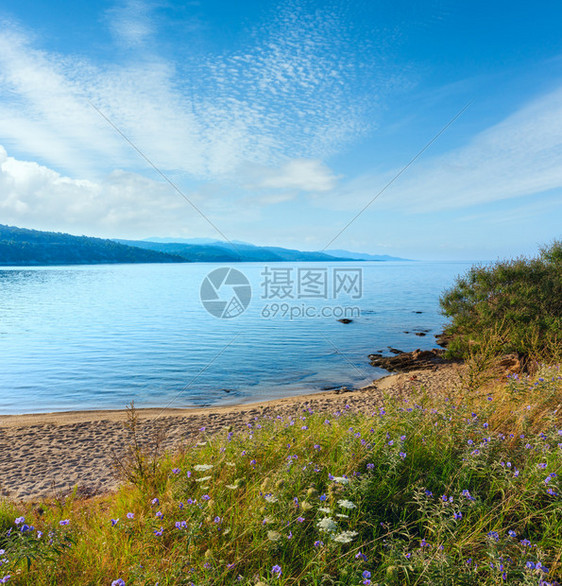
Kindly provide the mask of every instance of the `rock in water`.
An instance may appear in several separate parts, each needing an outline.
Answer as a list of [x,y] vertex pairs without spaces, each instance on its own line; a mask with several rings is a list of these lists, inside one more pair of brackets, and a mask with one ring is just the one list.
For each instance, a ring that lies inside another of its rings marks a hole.
[[372,366],[385,369],[390,372],[406,372],[414,370],[431,369],[436,367],[441,364],[446,364],[452,362],[443,358],[445,350],[439,349],[428,350],[424,351],[418,349],[412,352],[403,352],[395,356],[387,357],[380,354],[370,354],[369,358]]

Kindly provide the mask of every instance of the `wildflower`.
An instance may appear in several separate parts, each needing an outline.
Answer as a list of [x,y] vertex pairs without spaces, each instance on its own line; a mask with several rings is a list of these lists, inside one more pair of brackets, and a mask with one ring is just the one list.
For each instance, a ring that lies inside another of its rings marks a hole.
[[299,516],[297,519],[297,522],[302,523],[306,520],[304,518]]
[[371,572],[370,572],[366,570],[362,573],[362,577],[365,579],[370,579],[371,577]]
[[209,464],[198,464],[200,465],[196,465],[192,468],[196,471],[200,472],[204,472],[209,470],[213,468],[213,465]]
[[486,535],[497,542],[499,541],[499,536],[498,532],[494,531],[491,531]]
[[177,468],[173,468],[171,473],[178,474],[181,472],[181,469]]
[[120,578],[114,581],[113,581],[111,586],[125,586],[126,583]]
[[119,518],[115,519],[111,519],[111,526],[116,526],[119,521]]
[[195,479],[195,482],[201,483],[209,480],[213,477],[211,476],[206,476],[201,478]]
[[407,458],[406,457],[406,453],[402,452],[399,452],[400,457],[403,459]]
[[334,520],[330,517],[324,517],[324,518],[320,520],[317,524],[317,526],[320,530],[325,532],[332,533],[336,531],[337,527],[337,525]]
[[331,512],[332,511],[328,508],[324,507],[320,507],[318,510],[318,511],[323,513],[330,514]]
[[325,494],[321,494],[323,495],[320,495],[319,499],[321,500],[319,501],[325,501],[326,499],[327,498]]
[[281,538],[281,534],[279,532],[275,531],[268,531],[267,534],[267,538],[271,541],[275,542],[279,540]]
[[343,508],[349,509],[353,509],[356,508],[356,505],[352,502],[348,500],[342,499],[338,501],[338,504]]
[[15,524],[18,525],[25,523],[25,518],[23,516],[15,519]]
[[535,569],[535,564],[531,561],[527,561],[525,565],[526,565],[527,568],[531,569]]
[[521,545],[523,545],[525,547],[531,547],[531,543],[528,539],[524,539],[520,541]]
[[211,500],[211,497],[207,494],[206,494],[201,497],[201,498],[203,501],[207,501]]
[[264,498],[265,500],[270,503],[274,503],[278,502],[278,498],[270,494],[268,494],[264,496]]
[[157,497],[155,498],[151,501],[152,506],[153,505],[158,505],[160,501],[159,500]]
[[350,543],[357,534],[357,532],[353,531],[344,531],[333,538],[335,542],[344,543],[342,544]]
[[219,524],[221,523],[221,518],[218,516],[217,515],[214,519],[214,523]]
[[187,526],[187,522],[185,521],[178,521],[175,523],[175,527],[178,529],[185,529]]
[[366,562],[368,561],[367,558],[367,556],[360,551],[355,555],[355,559],[359,560],[360,559]]
[[63,520],[62,519],[59,523],[59,525],[64,526],[68,525],[70,521],[67,519]]
[[274,565],[272,568],[272,574],[276,575],[279,578],[282,574],[282,570],[280,566],[278,565]]
[[458,511],[460,512],[456,512],[453,514],[453,518],[456,520],[460,520],[462,517],[462,512]]
[[344,485],[349,483],[349,479],[348,479],[345,477],[333,477],[330,479],[339,484],[340,484]]
[[314,547],[318,547],[317,548],[322,546],[325,544],[321,541],[318,540],[314,542]]
[[156,512],[155,516],[160,519],[164,518],[163,517],[163,513],[161,511],[157,511],[159,512]]
[[163,527],[161,527],[160,530],[155,530],[154,533],[156,536],[162,536],[163,532]]
[[128,512],[126,516],[127,516],[128,519],[134,519],[134,513],[130,512]]

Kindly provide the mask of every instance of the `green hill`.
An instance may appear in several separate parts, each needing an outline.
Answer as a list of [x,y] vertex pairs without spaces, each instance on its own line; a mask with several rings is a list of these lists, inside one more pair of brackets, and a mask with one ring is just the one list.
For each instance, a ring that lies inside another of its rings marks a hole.
[[111,240],[82,236],[74,236],[62,233],[47,232],[0,225],[0,266],[25,266],[128,263],[156,263],[189,262],[185,258],[168,253],[128,246]]

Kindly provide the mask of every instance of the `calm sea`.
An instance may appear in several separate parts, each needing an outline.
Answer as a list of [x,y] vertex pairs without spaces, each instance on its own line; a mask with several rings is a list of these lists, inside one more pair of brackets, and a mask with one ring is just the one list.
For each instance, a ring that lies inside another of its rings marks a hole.
[[[247,263],[232,265],[247,278],[250,288],[235,280],[236,273],[229,274],[234,286],[215,281],[218,298],[241,300],[242,306],[232,305],[229,313],[236,314],[248,300],[246,295],[251,289],[251,300],[246,310],[236,317],[220,319],[207,312],[200,299],[201,285],[207,275],[223,265],[208,264],[114,265],[0,269],[0,414],[92,409],[123,408],[133,400],[138,407],[180,407],[233,404],[302,394],[336,386],[365,384],[385,373],[370,366],[367,355],[391,347],[406,351],[434,347],[434,336],[446,322],[439,313],[438,298],[443,289],[452,285],[456,275],[466,272],[471,263],[433,262],[367,262],[324,265],[303,263],[277,264]],[[352,323],[342,324],[337,319],[351,314]],[[411,332],[427,330],[424,338]],[[337,275],[334,269],[350,269]]]

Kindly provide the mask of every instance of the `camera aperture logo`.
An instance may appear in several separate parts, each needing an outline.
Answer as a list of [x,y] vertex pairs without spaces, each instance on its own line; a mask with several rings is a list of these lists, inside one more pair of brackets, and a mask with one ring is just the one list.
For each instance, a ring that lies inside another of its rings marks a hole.
[[200,292],[200,299],[205,309],[212,315],[220,319],[229,319],[237,317],[243,313],[249,305],[251,300],[251,287],[249,282],[245,275],[236,269],[228,267],[222,267],[212,271],[206,276],[201,285]]

